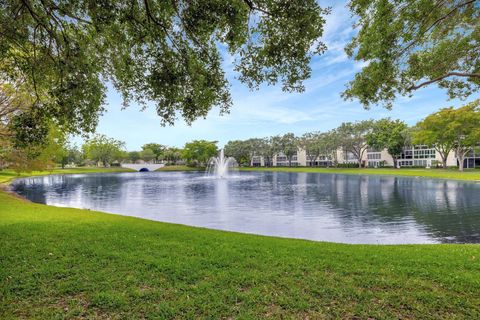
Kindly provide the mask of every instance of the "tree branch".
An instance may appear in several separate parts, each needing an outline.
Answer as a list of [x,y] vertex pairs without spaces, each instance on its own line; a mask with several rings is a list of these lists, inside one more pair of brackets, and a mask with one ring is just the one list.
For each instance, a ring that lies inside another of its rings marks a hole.
[[152,13],[151,14],[150,7],[148,1],[149,0],[144,0],[145,9],[147,16],[147,20],[149,21],[151,20],[152,21],[158,26],[162,28],[166,36],[179,53],[181,53],[181,51],[179,47],[172,37],[169,34],[167,26],[166,26],[155,18]]
[[244,1],[250,9],[252,11],[258,11],[263,13],[267,15],[271,15],[272,14],[268,11],[264,9],[260,8],[256,6],[255,5],[252,0],[244,0]]
[[407,91],[411,91],[416,90],[433,83],[436,82],[440,81],[446,78],[451,76],[466,77],[471,77],[480,78],[480,73],[468,73],[454,72],[450,72],[443,75],[428,81],[426,81],[417,85],[413,85],[407,88]]
[[445,15],[441,17],[436,20],[423,32],[417,37],[408,44],[398,55],[399,57],[403,55],[406,52],[421,38],[435,26],[439,23],[447,18],[460,8],[467,5],[471,4],[477,1],[478,0],[470,0],[456,6],[450,11]]

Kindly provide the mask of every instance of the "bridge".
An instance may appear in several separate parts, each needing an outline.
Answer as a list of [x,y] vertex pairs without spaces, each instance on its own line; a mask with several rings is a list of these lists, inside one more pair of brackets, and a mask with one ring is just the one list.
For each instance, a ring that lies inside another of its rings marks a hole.
[[164,167],[164,164],[150,164],[146,163],[142,164],[130,164],[126,163],[128,164],[121,164],[121,167],[125,168],[134,169],[132,170],[143,172],[154,171],[160,168]]

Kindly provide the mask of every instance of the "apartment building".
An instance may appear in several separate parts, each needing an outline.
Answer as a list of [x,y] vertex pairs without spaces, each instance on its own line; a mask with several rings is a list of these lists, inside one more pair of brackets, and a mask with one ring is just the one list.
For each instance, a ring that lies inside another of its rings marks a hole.
[[[432,167],[442,163],[442,160],[439,153],[433,148],[423,145],[418,145],[404,148],[397,162],[397,166],[402,167]],[[394,166],[394,160],[386,150],[381,150],[367,149],[367,160],[368,158],[367,167]],[[454,152],[450,152],[447,158],[447,166],[457,166],[457,161]]]
[[[435,149],[424,145],[418,145],[405,148],[397,162],[398,167],[434,167],[442,163],[440,155]],[[386,150],[376,150],[370,147],[364,154],[361,160],[362,166],[371,167],[380,167],[385,166],[390,167],[394,165],[393,159]],[[292,157],[291,166],[308,166],[325,167],[334,165],[334,159],[328,156],[324,155],[315,158],[306,154],[306,150],[298,149],[297,154]],[[282,152],[273,157],[271,164],[266,163],[264,158],[260,156],[253,156],[251,163],[252,166],[264,166],[268,165],[275,166],[289,166],[288,159]],[[336,161],[341,164],[358,164],[357,160],[353,154],[340,147],[336,153]],[[464,168],[471,168],[480,167],[480,150],[470,152],[466,157],[464,163]],[[458,162],[453,150],[447,157],[447,166],[457,166]]]
[[477,150],[473,150],[466,155],[464,162],[464,168],[480,168],[480,145],[478,149],[477,147]]

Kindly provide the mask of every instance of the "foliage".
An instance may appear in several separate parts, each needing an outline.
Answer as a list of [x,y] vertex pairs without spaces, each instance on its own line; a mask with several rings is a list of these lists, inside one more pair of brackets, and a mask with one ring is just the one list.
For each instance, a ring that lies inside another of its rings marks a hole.
[[34,111],[25,112],[14,115],[8,125],[9,129],[13,136],[12,138],[13,144],[15,148],[21,148],[38,147],[47,143],[49,129],[51,124],[49,120],[43,117],[43,115],[37,111],[33,110]]
[[72,163],[77,166],[81,166],[84,165],[84,159],[85,161],[83,154],[78,148],[76,145],[70,145],[70,143],[67,147],[68,156],[67,157],[67,163]]
[[442,159],[443,167],[445,168],[448,155],[452,150],[456,150],[456,155],[459,161],[459,169],[463,171],[463,160],[466,154],[479,144],[480,138],[480,112],[479,108],[480,100],[476,100],[455,110],[454,107],[444,108],[437,112],[428,116],[417,124],[416,129],[413,134],[413,139],[414,143],[419,144],[433,145],[440,155]]
[[245,140],[239,140],[229,141],[224,147],[224,151],[226,156],[230,156],[236,159],[237,163],[241,165],[250,165],[253,156],[260,155],[260,149],[264,141],[261,139],[255,138]]
[[182,156],[183,150],[175,147],[167,147],[164,152],[164,158],[167,162],[168,163],[175,163],[180,160]]
[[261,139],[259,141],[258,149],[258,153],[259,155],[264,157],[265,165],[265,166],[270,167],[268,166],[273,166],[273,159],[276,154],[280,152],[281,152],[281,146],[280,142],[281,138],[280,136],[272,136],[272,137]]
[[358,17],[354,25],[359,29],[357,34],[346,48],[347,54],[365,65],[349,84],[343,95],[344,98],[357,98],[365,107],[381,103],[390,109],[397,95],[412,95],[414,91],[434,83],[447,90],[451,98],[464,98],[480,89],[480,57],[479,53],[480,39],[480,7],[475,0],[434,1],[414,0],[402,0],[394,1],[380,0],[374,1],[350,0],[349,5],[351,12]]
[[42,148],[39,158],[44,160],[45,162],[50,161],[56,164],[60,164],[63,169],[68,162],[69,158],[69,153],[68,138],[65,133],[61,131],[61,129],[51,124],[48,134],[46,138],[45,144]]
[[13,134],[9,125],[12,119],[19,114],[28,110],[26,106],[31,104],[31,97],[19,83],[12,82],[8,82],[0,78],[0,141],[4,141],[7,139],[11,139]]
[[299,138],[299,146],[305,150],[308,159],[311,166],[317,158],[319,158],[322,153],[321,133],[317,132],[310,132],[305,134]]
[[156,155],[153,150],[149,149],[150,148],[146,148],[142,150],[144,151],[139,152],[141,153],[140,154],[141,159],[145,161],[145,162],[149,162],[155,159],[156,159]]
[[358,161],[358,166],[361,167],[362,163],[362,159],[364,154],[368,147],[366,138],[368,133],[372,130],[373,120],[362,120],[364,121],[342,123],[337,130],[339,137],[339,143],[347,152],[351,152]]
[[4,169],[7,165],[8,163],[8,157],[11,151],[11,147],[9,143],[5,140],[0,139],[0,171]]
[[328,132],[315,132],[307,133],[302,136],[299,141],[299,146],[303,148],[306,152],[307,157],[311,166],[312,166],[316,159],[321,160],[321,159],[326,160],[327,166],[332,161],[335,165],[337,161],[336,152],[339,147],[339,144],[336,131],[332,130]]
[[132,152],[128,152],[128,159],[133,163],[134,163],[138,160],[139,160],[141,156],[140,153],[141,152],[135,151],[130,151]]
[[159,161],[163,159],[164,157],[164,153],[167,147],[161,144],[155,143],[149,143],[142,146],[142,150],[144,150],[144,151],[148,149],[152,151],[155,156],[154,157],[155,161]]
[[402,120],[393,120],[386,118],[374,122],[371,131],[366,136],[367,144],[372,148],[379,150],[386,149],[393,159],[395,169],[397,166],[397,159],[400,157],[404,147],[407,146],[410,141],[408,127]]
[[195,163],[202,165],[206,165],[210,158],[217,155],[218,151],[217,145],[217,141],[195,140],[185,144],[182,154],[182,158],[186,160],[190,163]]
[[100,134],[96,134],[90,139],[86,141],[82,148],[87,158],[102,163],[105,168],[113,161],[117,159],[121,156],[121,152],[124,147],[124,142]]
[[8,168],[14,170],[18,174],[25,172],[39,171],[44,170],[48,168],[50,169],[53,167],[53,163],[47,159],[39,156],[41,151],[36,147],[29,147],[27,148],[13,148],[7,153],[6,160],[8,164]]
[[292,133],[287,133],[280,137],[279,142],[278,140],[279,145],[279,149],[287,158],[289,165],[290,167],[291,165],[292,159],[294,155],[297,155],[299,142],[298,138]]
[[222,1],[216,0],[194,1],[174,1],[146,0],[142,1],[110,0],[99,1],[89,0],[42,1],[37,0],[1,2],[0,11],[0,77],[21,82],[35,95],[31,107],[45,118],[53,119],[68,132],[93,132],[103,108],[107,79],[123,94],[125,106],[133,100],[145,106],[152,100],[163,124],[173,124],[178,113],[189,123],[199,117],[205,117],[212,106],[219,106],[222,113],[227,111],[232,103],[222,65],[222,49],[237,57],[235,68],[241,81],[254,88],[264,81],[270,84],[281,82],[285,91],[303,91],[302,81],[310,76],[309,63],[313,55],[322,53],[326,47],[319,40],[323,32],[324,17],[330,10],[320,8],[315,0],[283,0],[279,1],[245,0]]
[[252,152],[249,143],[248,145],[248,140],[243,141],[241,140],[234,140],[228,142],[224,147],[224,151],[226,156],[232,157],[236,159],[237,163],[240,165],[249,165],[251,160],[250,156]]

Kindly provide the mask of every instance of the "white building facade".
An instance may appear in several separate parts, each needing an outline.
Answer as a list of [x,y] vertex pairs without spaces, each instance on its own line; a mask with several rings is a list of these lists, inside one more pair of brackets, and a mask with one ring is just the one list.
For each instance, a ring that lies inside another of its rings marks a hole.
[[[427,168],[441,166],[442,162],[441,156],[435,149],[428,146],[418,145],[405,148],[400,156],[397,160],[397,166],[402,167],[425,167]],[[336,160],[339,164],[352,165],[358,164],[356,156],[340,147],[336,152],[336,159],[334,159],[330,156],[322,155],[318,157],[307,155],[306,151],[302,149],[298,149],[297,153],[291,157],[291,166],[305,166],[324,167],[333,166]],[[385,150],[376,150],[369,147],[364,153],[361,162],[363,167],[368,167],[372,168],[381,167],[394,167],[394,162],[392,156]],[[251,162],[251,166],[289,166],[288,158],[282,153],[278,153],[268,164],[262,156],[253,156]],[[480,151],[476,150],[469,153],[466,157],[464,163],[464,168],[471,168],[480,167]],[[454,152],[452,150],[447,157],[447,166],[458,166],[458,162]]]

